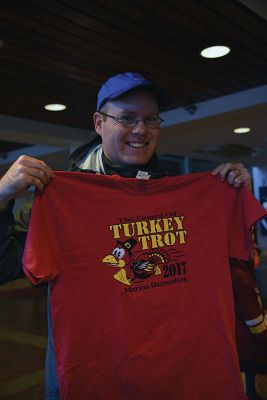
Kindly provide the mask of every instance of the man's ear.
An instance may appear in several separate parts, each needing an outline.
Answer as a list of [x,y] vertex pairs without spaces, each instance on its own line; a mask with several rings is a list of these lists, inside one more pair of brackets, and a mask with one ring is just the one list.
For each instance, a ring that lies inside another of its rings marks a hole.
[[102,116],[99,112],[95,112],[93,116],[93,119],[95,130],[101,137],[102,135],[102,122],[103,124]]

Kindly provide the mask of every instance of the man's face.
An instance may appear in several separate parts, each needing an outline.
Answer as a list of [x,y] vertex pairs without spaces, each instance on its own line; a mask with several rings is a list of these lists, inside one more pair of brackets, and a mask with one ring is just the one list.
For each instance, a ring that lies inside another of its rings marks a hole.
[[[143,121],[139,121],[134,127],[125,127],[120,123],[109,117],[105,117],[100,113],[94,113],[94,120],[96,131],[102,138],[103,151],[108,160],[115,164],[125,165],[138,164],[142,165],[147,163],[155,152],[159,139],[160,131],[159,127],[155,128],[150,128],[145,125]],[[107,103],[105,109],[105,113],[116,117],[120,117],[128,115],[134,116],[137,120],[147,117],[157,117],[159,112],[157,100],[153,94],[146,90],[138,89],[118,99]]]

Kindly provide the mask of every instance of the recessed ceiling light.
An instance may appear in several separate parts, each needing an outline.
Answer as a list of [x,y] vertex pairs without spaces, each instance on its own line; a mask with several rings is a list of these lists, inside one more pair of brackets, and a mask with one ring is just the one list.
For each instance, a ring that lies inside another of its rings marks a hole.
[[203,49],[201,52],[201,56],[203,56],[205,58],[217,58],[222,57],[226,55],[230,52],[230,48],[226,46],[213,46]]
[[233,132],[237,134],[249,133],[251,130],[249,127],[240,127],[233,130]]
[[44,106],[45,109],[49,111],[62,111],[66,109],[66,106],[63,104],[48,104]]

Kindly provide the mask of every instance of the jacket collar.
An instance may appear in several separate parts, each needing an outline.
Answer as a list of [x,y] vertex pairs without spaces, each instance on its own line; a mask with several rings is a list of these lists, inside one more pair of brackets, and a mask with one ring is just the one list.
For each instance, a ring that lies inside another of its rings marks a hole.
[[[113,164],[107,159],[102,151],[101,144],[101,138],[98,134],[92,141],[83,145],[78,148],[71,154],[70,159],[70,171],[90,172],[111,175],[116,174],[122,176],[122,177],[135,178],[140,170],[148,173],[147,174],[153,179],[162,177],[166,175],[158,168],[158,160],[156,155],[153,156],[149,162],[145,165],[134,165],[128,166]],[[84,164],[90,167],[84,168]]]

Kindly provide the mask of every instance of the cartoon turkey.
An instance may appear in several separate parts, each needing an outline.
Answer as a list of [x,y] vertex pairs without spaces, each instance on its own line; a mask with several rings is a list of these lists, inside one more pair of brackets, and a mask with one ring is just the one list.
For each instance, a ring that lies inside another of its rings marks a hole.
[[[157,275],[162,274],[158,264],[162,264],[169,261],[169,256],[167,252],[163,250],[157,250],[148,254],[148,260],[138,260],[133,258],[132,252],[132,248],[137,244],[136,239],[132,238],[124,242],[117,242],[117,246],[113,249],[112,253],[104,257],[102,261],[105,264],[111,267],[119,268],[119,271],[116,272],[114,276],[115,279],[129,286],[137,279],[143,280],[147,279],[153,275]],[[126,270],[127,266],[132,272],[131,276],[128,275]]]

